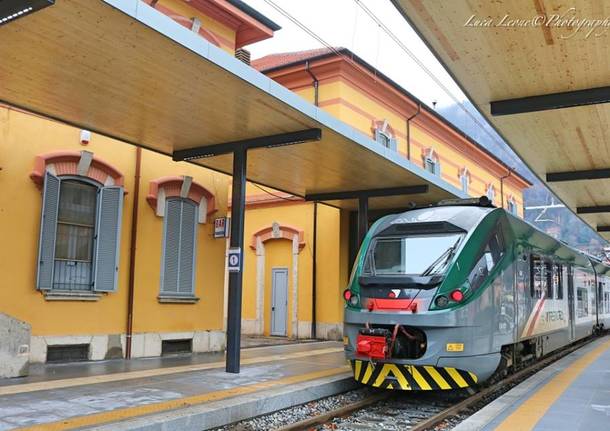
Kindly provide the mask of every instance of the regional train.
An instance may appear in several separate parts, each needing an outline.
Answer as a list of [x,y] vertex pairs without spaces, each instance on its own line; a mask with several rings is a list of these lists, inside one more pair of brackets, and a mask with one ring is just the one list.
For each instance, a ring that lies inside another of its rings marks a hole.
[[419,208],[378,219],[367,233],[355,262],[348,288],[344,291],[345,309],[344,330],[346,355],[351,364],[355,379],[365,385],[396,390],[453,390],[481,384],[537,360],[547,354],[600,331],[610,323],[610,266],[560,242],[503,209],[493,207],[486,197],[474,199],[443,201],[431,207]]

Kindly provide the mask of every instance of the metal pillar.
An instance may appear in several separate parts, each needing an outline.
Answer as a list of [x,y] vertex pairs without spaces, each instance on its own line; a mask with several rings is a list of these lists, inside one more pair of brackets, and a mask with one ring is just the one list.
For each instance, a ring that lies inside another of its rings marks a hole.
[[368,196],[360,196],[358,200],[359,201],[358,218],[358,244],[361,245],[368,230]]
[[233,158],[232,197],[230,240],[230,249],[240,248],[240,271],[229,272],[228,304],[226,365],[226,373],[240,373],[240,367],[241,312],[242,304],[243,249],[246,180],[247,151],[244,147],[233,151]]

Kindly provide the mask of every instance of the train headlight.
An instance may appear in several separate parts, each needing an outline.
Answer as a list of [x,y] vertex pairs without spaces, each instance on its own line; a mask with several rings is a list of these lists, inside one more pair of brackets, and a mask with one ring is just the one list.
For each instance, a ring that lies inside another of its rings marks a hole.
[[449,299],[444,295],[439,295],[435,300],[435,305],[440,308],[446,307],[448,305],[449,301]]
[[450,293],[450,297],[453,301],[458,302],[462,301],[464,299],[464,295],[458,288]]
[[344,296],[345,301],[349,302],[352,296],[352,293],[350,289],[346,289],[343,293],[343,298]]
[[351,296],[349,300],[350,305],[355,306],[357,306],[359,302],[359,298],[358,295],[354,295],[356,294],[352,295]]

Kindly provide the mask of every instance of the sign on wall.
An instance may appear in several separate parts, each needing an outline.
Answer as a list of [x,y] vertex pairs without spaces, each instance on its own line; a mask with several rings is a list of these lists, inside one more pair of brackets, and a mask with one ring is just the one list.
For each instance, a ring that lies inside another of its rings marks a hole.
[[223,217],[214,219],[214,238],[225,238],[229,237],[230,219],[226,217]]

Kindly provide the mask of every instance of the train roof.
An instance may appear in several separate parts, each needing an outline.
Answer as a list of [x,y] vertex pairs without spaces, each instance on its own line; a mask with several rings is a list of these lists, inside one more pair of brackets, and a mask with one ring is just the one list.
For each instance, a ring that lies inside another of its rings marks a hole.
[[593,256],[588,255],[545,233],[532,224],[512,214],[501,208],[496,208],[484,203],[479,205],[471,199],[460,205],[459,201],[427,207],[408,210],[404,212],[384,217],[373,228],[371,232],[372,236],[397,234],[410,232],[415,233],[450,231],[458,231],[469,232],[478,226],[485,217],[493,212],[503,212],[516,238],[527,243],[542,253],[554,255],[563,260],[570,261],[582,266],[592,266],[598,274],[610,274],[610,266],[606,263]]

